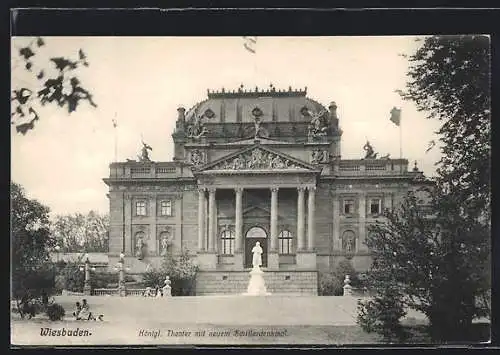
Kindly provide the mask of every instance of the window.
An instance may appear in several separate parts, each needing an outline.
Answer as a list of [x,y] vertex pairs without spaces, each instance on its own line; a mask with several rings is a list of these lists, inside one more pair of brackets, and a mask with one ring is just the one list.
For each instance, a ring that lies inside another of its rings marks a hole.
[[139,216],[145,216],[147,215],[146,210],[146,202],[144,201],[136,201],[136,215]]
[[381,213],[381,199],[375,198],[377,199],[371,199],[370,206],[370,214],[375,215],[377,215]]
[[235,235],[234,231],[228,229],[224,229],[221,234],[222,252],[223,255],[232,255],[234,252]]
[[354,200],[350,200],[350,199],[348,200],[344,200],[344,205],[343,210],[345,215],[349,215],[354,214],[355,210],[355,205]]
[[279,246],[279,254],[292,254],[292,243],[293,237],[290,231],[286,230],[282,230],[278,236]]
[[163,216],[172,216],[172,201],[168,200],[163,200],[165,201],[161,201],[160,208],[160,215]]

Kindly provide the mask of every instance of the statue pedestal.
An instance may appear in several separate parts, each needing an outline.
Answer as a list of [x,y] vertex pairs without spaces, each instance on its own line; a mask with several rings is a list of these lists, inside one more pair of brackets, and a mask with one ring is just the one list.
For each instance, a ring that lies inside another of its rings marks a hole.
[[163,292],[163,297],[169,297],[173,296],[171,294],[171,287],[169,286],[165,286],[162,288]]
[[279,270],[279,254],[276,252],[269,252],[268,255],[267,266],[268,270]]
[[263,296],[272,294],[267,292],[263,276],[264,272],[258,267],[254,267],[250,272],[250,279],[249,284],[247,288],[247,292],[243,295],[254,296]]

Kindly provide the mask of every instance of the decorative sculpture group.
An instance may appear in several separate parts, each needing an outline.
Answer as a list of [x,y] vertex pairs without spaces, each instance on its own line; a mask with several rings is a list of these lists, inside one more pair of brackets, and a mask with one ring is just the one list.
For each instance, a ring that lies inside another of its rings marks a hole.
[[190,152],[190,161],[194,166],[198,166],[202,165],[206,163],[205,155],[203,151],[196,149],[195,149]]
[[[377,159],[378,153],[374,152],[374,150],[372,146],[369,141],[367,141],[363,148],[365,151],[366,152],[365,155],[364,159]],[[382,156],[378,159],[384,160],[388,160],[390,159],[390,155],[389,153],[384,156]]]
[[187,135],[189,138],[198,139],[204,136],[208,133],[208,130],[204,124],[205,118],[210,119],[215,118],[215,113],[211,110],[207,108],[201,115],[194,112],[186,117],[186,123],[185,121]]
[[319,112],[315,113],[311,111],[306,107],[301,108],[301,113],[303,116],[310,117],[310,120],[308,128],[308,137],[312,139],[328,135],[327,134],[329,123],[327,117],[326,119],[327,110],[322,110]]
[[214,169],[227,170],[258,169],[298,169],[300,166],[287,159],[275,154],[256,148],[249,153],[245,153],[214,166]]
[[324,163],[328,163],[330,159],[330,155],[328,151],[326,150],[316,149],[318,150],[313,150],[311,154],[311,163],[314,164]]
[[143,148],[142,146],[141,150],[141,154],[142,155],[138,156],[139,161],[143,162],[147,162],[151,161],[149,157],[149,155],[148,151],[152,151],[153,150],[152,147],[142,141]]

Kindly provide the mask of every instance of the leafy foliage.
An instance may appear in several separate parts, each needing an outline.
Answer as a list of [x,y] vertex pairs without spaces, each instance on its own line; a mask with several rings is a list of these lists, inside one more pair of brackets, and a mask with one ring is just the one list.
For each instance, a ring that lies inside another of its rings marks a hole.
[[55,217],[51,227],[51,231],[59,246],[62,252],[108,252],[109,222],[109,215],[101,215],[91,210],[88,214],[76,213],[73,215],[59,215]]
[[85,276],[84,272],[79,269],[84,263],[83,257],[84,258],[83,254],[75,261],[61,262],[57,265],[59,270],[56,279],[56,284],[58,292],[63,290],[63,289],[75,292],[83,292],[83,289]]
[[[35,123],[40,118],[38,113],[37,104],[45,105],[49,103],[55,103],[61,108],[66,107],[69,113],[74,112],[77,108],[81,101],[87,101],[92,107],[97,107],[90,92],[82,86],[80,80],[75,72],[81,66],[88,67],[89,65],[85,54],[81,48],[78,53],[78,59],[74,60],[64,57],[55,57],[49,58],[49,62],[41,65],[35,62],[38,57],[39,52],[46,46],[44,39],[38,38],[30,41],[27,45],[18,49],[19,60],[22,61],[24,70],[30,73],[33,73],[34,83],[31,85],[25,82],[18,86],[12,89],[11,100],[13,104],[11,117],[12,119],[11,123],[16,126],[16,131],[24,135],[30,130],[34,128]],[[48,74],[51,63],[55,69],[55,73],[48,78]]]
[[189,253],[186,249],[183,253],[176,258],[171,256],[166,256],[159,270],[152,269],[143,274],[144,283],[146,287],[154,287],[158,286],[163,287],[166,276],[168,275],[171,281],[172,295],[176,296],[193,295],[195,291],[194,289],[196,276],[198,270],[198,266],[193,261],[189,255]]
[[14,297],[18,299],[24,297],[30,298],[39,296],[43,290],[49,291],[53,288],[54,280],[54,272],[49,261],[49,251],[55,244],[53,238],[51,238],[49,230],[49,209],[35,200],[28,198],[21,186],[11,181],[11,189],[10,193],[11,205],[11,251],[12,279],[12,293]]
[[65,315],[65,310],[63,306],[57,303],[54,303],[47,306],[47,308],[46,313],[50,320],[53,321],[62,320]]
[[385,342],[391,343],[394,342],[402,342],[407,339],[408,334],[400,321],[406,314],[404,301],[402,302],[403,296],[396,287],[385,289],[375,297],[367,301],[358,301],[358,307],[359,311],[357,321],[363,330],[369,333],[374,332],[382,335]]
[[439,188],[447,193],[452,193],[460,200],[460,204],[470,217],[481,216],[485,221],[490,219],[491,129],[490,58],[490,39],[482,35],[475,36],[462,35],[458,36],[436,36],[428,37],[414,55],[409,57],[410,64],[406,92],[401,93],[404,98],[414,102],[418,110],[426,112],[429,119],[437,119],[443,122],[438,132],[442,146],[442,159],[438,162]]
[[351,287],[358,288],[361,286],[361,282],[358,277],[358,274],[353,267],[351,262],[347,259],[342,259],[339,263],[336,268],[333,272],[323,272],[319,274],[319,294],[324,296],[328,295],[341,296],[343,295],[343,289],[345,276],[349,274],[351,282]]
[[[442,158],[438,163],[437,176],[434,180],[434,188],[428,191],[431,198],[431,215],[423,215],[414,196],[408,196],[400,211],[386,213],[387,221],[378,223],[372,229],[372,234],[367,239],[367,244],[373,252],[374,259],[370,274],[370,282],[380,296],[377,300],[383,300],[389,289],[398,286],[397,303],[425,313],[430,322],[429,332],[434,341],[454,341],[465,339],[472,328],[472,319],[489,315],[488,293],[491,286],[490,209],[490,137],[490,53],[489,38],[485,36],[432,36],[426,38],[415,54],[409,57],[410,64],[406,92],[401,92],[403,98],[413,101],[419,110],[425,111],[430,119],[437,119],[443,122],[438,132],[441,141]],[[382,317],[374,303],[366,302],[361,304],[362,320],[365,325]]]

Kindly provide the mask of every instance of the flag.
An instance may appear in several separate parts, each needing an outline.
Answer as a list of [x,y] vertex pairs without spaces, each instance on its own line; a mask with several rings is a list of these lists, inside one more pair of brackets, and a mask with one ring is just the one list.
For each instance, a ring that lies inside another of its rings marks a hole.
[[117,123],[116,119],[113,119],[112,121],[114,129],[115,128],[117,127]]
[[430,151],[435,145],[436,144],[434,140],[431,140],[429,143],[429,145],[426,151],[426,153]]
[[391,116],[390,117],[390,121],[392,121],[395,125],[400,126],[401,120],[401,109],[399,109],[395,107],[394,106],[390,112]]
[[244,45],[245,49],[246,49],[252,53],[255,53],[255,49],[254,47],[257,41],[257,37],[250,37],[244,36],[243,38],[245,41]]

